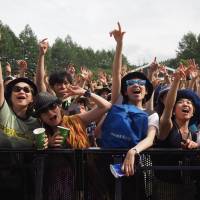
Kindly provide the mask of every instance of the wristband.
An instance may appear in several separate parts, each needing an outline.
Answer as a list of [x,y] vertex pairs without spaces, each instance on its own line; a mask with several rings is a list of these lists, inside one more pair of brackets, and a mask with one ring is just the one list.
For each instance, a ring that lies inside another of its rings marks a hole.
[[136,153],[136,155],[139,155],[139,153],[137,149],[135,148],[131,149],[134,150]]
[[84,94],[83,95],[84,97],[89,98],[91,97],[91,91],[90,90],[86,90]]

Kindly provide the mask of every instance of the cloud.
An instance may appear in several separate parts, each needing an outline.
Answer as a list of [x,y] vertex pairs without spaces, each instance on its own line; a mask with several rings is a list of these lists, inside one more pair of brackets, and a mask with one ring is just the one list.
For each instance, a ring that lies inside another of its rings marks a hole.
[[95,50],[100,49],[115,49],[115,44],[114,40],[110,38],[108,34],[112,29],[117,28],[117,23],[119,20],[126,33],[124,40],[124,53],[132,64],[136,64],[144,62],[151,62],[152,58],[156,56],[161,59],[165,59],[175,57],[178,44],[184,34],[191,31],[199,35],[200,31],[200,0],[194,0],[187,1],[179,0],[170,0],[166,1],[162,0],[104,0],[72,0],[34,0],[7,0],[1,2],[1,9],[0,18],[4,24],[9,25],[12,30],[18,35],[24,28],[26,24],[29,24],[39,39],[48,37],[52,44],[57,37],[65,38],[69,34],[74,41],[84,47],[90,47]]

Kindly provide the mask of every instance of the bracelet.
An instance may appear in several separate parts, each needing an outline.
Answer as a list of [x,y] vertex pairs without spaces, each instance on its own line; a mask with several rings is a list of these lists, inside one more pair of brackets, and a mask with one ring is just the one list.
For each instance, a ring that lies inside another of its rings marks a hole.
[[136,153],[136,155],[139,155],[139,153],[137,149],[135,148],[131,149],[134,150]]
[[84,97],[89,98],[91,97],[91,91],[90,90],[86,90],[84,94],[83,95]]

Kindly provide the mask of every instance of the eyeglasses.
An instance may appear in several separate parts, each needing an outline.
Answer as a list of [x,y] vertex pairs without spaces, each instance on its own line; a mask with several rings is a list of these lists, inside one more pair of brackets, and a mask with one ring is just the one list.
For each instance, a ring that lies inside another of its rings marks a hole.
[[26,93],[30,93],[32,90],[28,87],[27,86],[23,87],[17,86],[15,85],[12,89],[13,92],[20,92],[22,90]]
[[137,84],[143,86],[146,84],[146,80],[137,79],[133,79],[131,80],[127,80],[126,83],[127,86],[131,86],[135,84]]
[[57,103],[53,103],[51,104],[47,107],[40,110],[39,113],[41,114],[42,113],[46,113],[50,110],[55,110],[57,108],[58,104]]

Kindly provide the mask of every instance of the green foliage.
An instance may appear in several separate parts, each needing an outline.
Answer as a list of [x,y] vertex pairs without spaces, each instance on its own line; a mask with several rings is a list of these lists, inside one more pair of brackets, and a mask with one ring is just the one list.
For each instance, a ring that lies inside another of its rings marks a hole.
[[193,58],[199,63],[200,63],[200,35],[196,36],[194,33],[190,32],[183,36],[183,37],[179,43],[177,54],[177,58],[178,62],[181,62],[181,60],[184,64],[185,60]]
[[[103,50],[105,49],[94,51],[91,47],[83,48],[72,40],[72,39],[68,34],[65,39],[57,38],[53,44],[49,49],[47,54],[45,58],[45,64],[48,70],[51,71],[60,69],[64,69],[69,63],[74,63],[78,72],[81,66],[86,66],[95,73],[100,70],[102,70],[108,73],[111,73],[113,59],[114,57],[114,50]],[[0,20],[0,59],[2,63],[4,67],[6,62],[9,62],[14,70],[16,70],[16,60],[23,59],[27,61],[29,69],[32,73],[35,72],[35,68],[37,63],[38,57],[38,41],[37,37],[29,25],[26,25],[24,29],[19,35],[18,38],[9,27],[10,26],[4,25]],[[164,64],[170,67],[177,68],[180,62],[185,63],[187,59],[194,58],[200,64],[200,34],[196,36],[193,32],[189,32],[182,38],[178,45],[177,56],[176,58],[166,60],[162,62]],[[128,68],[132,68],[128,62],[127,58],[123,54],[123,64],[127,65]]]
[[177,68],[179,64],[177,58],[174,58],[166,60],[160,63],[163,64],[172,68],[176,69]]
[[36,35],[34,33],[29,25],[26,25],[24,30],[19,34],[20,45],[21,55],[22,57],[17,59],[23,59],[27,61],[30,71],[34,72],[35,70],[36,65],[38,57],[38,43]]
[[1,33],[0,42],[0,58],[3,64],[6,64],[4,63],[8,62],[12,64],[16,64],[15,62],[16,58],[20,56],[19,48],[20,42],[19,40],[7,25],[3,25],[1,21],[0,22],[0,35]]
[[[57,38],[54,43],[49,49],[45,59],[45,64],[48,70],[51,71],[65,68],[68,63],[73,63],[77,67],[77,71],[79,71],[81,66],[86,66],[94,72],[95,72],[101,69],[111,74],[111,68],[114,56],[114,51],[99,50],[95,51],[89,47],[87,48],[83,48],[76,43],[72,41],[72,39],[68,34],[65,39]],[[8,60],[15,72],[17,69],[16,61],[20,59],[26,60],[28,64],[29,72],[35,72],[35,68],[37,63],[38,55],[38,42],[37,38],[35,34],[29,25],[26,25],[19,35],[19,37],[16,36],[7,25],[4,25],[0,20],[0,58],[3,62],[3,67]],[[127,59],[123,54],[123,64],[129,65]]]

